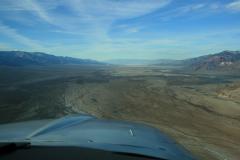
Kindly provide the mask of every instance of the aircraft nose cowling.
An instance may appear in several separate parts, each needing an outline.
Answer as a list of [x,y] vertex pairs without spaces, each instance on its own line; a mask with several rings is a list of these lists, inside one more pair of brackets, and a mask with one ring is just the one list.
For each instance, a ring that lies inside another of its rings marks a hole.
[[[69,116],[61,118],[56,120],[50,121],[44,125],[37,129],[26,135],[24,139],[30,141],[32,145],[41,146],[75,146],[92,148],[97,149],[101,149],[109,151],[129,153],[133,153],[143,155],[172,160],[192,160],[192,157],[184,148],[177,144],[167,136],[156,129],[152,127],[143,124],[121,121],[117,121],[98,119],[92,116],[86,115],[78,115],[74,116]],[[10,129],[13,124],[9,124],[8,126]],[[23,126],[27,128],[22,122],[21,124]],[[26,125],[30,125],[27,122]],[[0,134],[1,139],[1,132]],[[1,125],[0,130],[1,131]]]

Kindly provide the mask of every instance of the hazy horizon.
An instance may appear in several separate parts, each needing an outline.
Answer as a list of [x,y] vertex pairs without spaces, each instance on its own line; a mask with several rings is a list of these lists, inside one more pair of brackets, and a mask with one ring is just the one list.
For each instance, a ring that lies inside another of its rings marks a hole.
[[1,0],[0,5],[0,50],[18,50],[32,52],[42,52],[59,56],[65,56],[103,61],[114,59],[142,59],[146,60],[161,59],[183,59],[221,52],[224,50],[240,50],[239,42],[240,40],[240,0],[204,0],[200,2],[196,0],[183,1],[163,0],[124,0],[120,1],[114,0],[60,0]]

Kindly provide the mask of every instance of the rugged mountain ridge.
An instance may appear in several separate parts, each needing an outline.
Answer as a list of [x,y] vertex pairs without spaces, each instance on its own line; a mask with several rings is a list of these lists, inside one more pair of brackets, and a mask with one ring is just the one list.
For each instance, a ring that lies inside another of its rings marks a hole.
[[184,66],[189,68],[189,69],[198,71],[199,70],[225,70],[240,69],[240,51],[224,51],[216,54],[212,54],[195,58],[184,60],[183,61]]
[[0,65],[11,66],[20,66],[39,65],[49,65],[68,64],[103,64],[101,63],[93,60],[85,59],[81,59],[69,57],[57,56],[52,55],[40,52],[34,52],[14,51],[0,51]]
[[[159,65],[176,66],[185,68],[186,70],[201,71],[219,71],[240,70],[240,51],[224,51],[219,53],[202,56],[183,60],[146,60],[122,59],[107,61],[104,63],[119,65]],[[69,57],[57,56],[39,52],[35,52],[13,51],[0,51],[0,65],[11,66],[21,66],[38,65],[42,66],[46,65],[50,65],[79,64],[86,64],[84,65],[93,64],[105,64],[100,62],[92,60],[86,59],[81,59]]]

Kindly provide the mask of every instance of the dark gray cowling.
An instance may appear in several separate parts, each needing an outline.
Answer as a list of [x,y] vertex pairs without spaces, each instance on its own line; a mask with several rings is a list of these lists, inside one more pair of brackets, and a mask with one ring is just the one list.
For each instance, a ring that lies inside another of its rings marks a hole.
[[95,117],[87,115],[75,115],[73,116],[69,116],[54,120],[46,120],[32,121],[8,124],[0,125],[0,142],[30,142],[32,146],[66,146],[83,147],[118,152],[138,154],[171,160],[193,160],[192,156],[184,148],[177,144],[175,142],[155,128],[142,124],[119,121],[115,121],[98,119]]

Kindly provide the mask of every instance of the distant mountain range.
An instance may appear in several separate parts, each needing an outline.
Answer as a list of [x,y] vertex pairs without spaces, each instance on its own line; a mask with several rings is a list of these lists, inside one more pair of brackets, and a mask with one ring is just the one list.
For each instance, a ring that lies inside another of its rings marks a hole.
[[207,70],[205,71],[216,70],[222,71],[229,70],[235,70],[240,69],[240,51],[225,51],[215,54],[208,55],[195,58],[187,59],[182,61],[182,64],[186,67],[192,70],[198,71],[202,71]]
[[0,65],[11,66],[22,66],[37,65],[41,66],[48,65],[57,65],[62,64],[60,65],[69,64],[87,64],[85,65],[92,64],[104,64],[93,60],[85,59],[81,59],[68,57],[56,56],[44,53],[38,52],[33,52],[13,51],[0,51]]
[[222,71],[235,70],[239,69],[240,71],[240,51],[224,51],[219,53],[202,56],[199,57],[182,60],[160,60],[162,59],[156,60],[149,60],[129,59],[118,59],[106,61],[107,63],[119,65],[144,65],[165,66],[177,66],[182,68],[186,70],[201,71],[213,71],[217,70]]
[[200,71],[213,71],[217,70],[221,71],[236,70],[240,70],[240,51],[224,51],[216,54],[212,54],[183,60],[170,60],[162,59],[156,60],[134,59],[115,59],[103,62],[105,63],[87,59],[81,59],[68,57],[56,56],[44,53],[38,52],[34,52],[12,51],[0,51],[0,65],[11,66],[21,66],[38,65],[42,66],[47,65],[51,65],[78,64],[93,65],[100,64],[104,64],[109,63],[107,64],[122,65],[152,65],[156,66],[160,65],[171,66],[176,66],[181,67],[187,70]]

